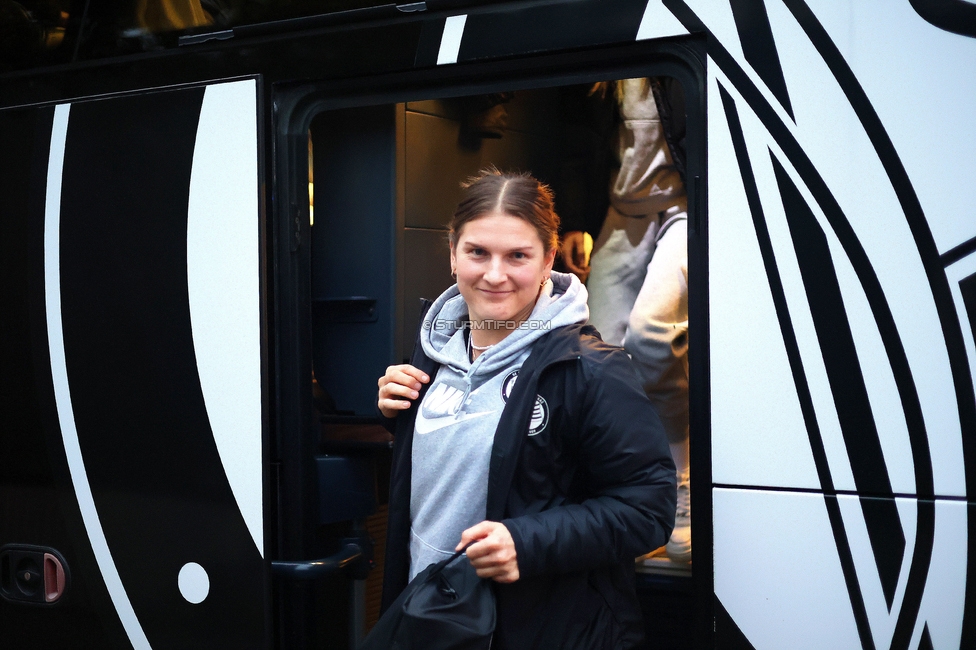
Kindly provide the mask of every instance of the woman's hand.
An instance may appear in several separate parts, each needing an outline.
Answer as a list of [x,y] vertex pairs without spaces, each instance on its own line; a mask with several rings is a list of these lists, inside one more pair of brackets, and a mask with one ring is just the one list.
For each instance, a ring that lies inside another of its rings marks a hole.
[[511,583],[519,580],[519,572],[514,541],[508,529],[500,522],[484,521],[464,531],[455,550],[460,550],[469,543],[478,540],[468,548],[466,554],[479,577],[492,579],[501,583]]
[[378,381],[379,390],[378,395],[378,408],[386,418],[393,418],[401,411],[410,408],[412,400],[417,398],[422,385],[430,381],[429,376],[410,364],[388,366],[385,374]]

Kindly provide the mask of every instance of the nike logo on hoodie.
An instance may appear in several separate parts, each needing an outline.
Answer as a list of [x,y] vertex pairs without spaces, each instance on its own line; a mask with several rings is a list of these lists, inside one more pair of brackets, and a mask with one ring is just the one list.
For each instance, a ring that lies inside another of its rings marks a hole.
[[474,413],[459,413],[464,397],[464,391],[456,387],[443,383],[434,387],[431,392],[425,398],[416,418],[415,425],[416,434],[423,435],[451,425],[494,413],[494,410]]
[[496,411],[486,411],[475,413],[462,413],[457,415],[445,416],[434,418],[425,418],[422,413],[417,416],[415,423],[415,430],[418,435],[424,435],[445,427],[462,422],[494,413]]

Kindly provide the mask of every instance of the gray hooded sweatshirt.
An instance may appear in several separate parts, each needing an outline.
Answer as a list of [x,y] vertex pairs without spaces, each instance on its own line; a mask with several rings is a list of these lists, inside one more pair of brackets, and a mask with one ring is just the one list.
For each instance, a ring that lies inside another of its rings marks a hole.
[[631,217],[642,217],[664,211],[680,203],[682,211],[686,211],[685,189],[678,171],[673,163],[650,84],[646,79],[622,79],[621,113],[624,119],[620,129],[619,144],[620,168],[614,180],[610,195],[611,204],[620,214]]
[[585,322],[588,317],[586,289],[574,275],[555,272],[543,287],[531,315],[500,342],[482,353],[474,362],[470,361],[467,344],[468,309],[456,285],[448,289],[431,306],[420,334],[424,354],[441,365],[418,410],[412,447],[411,498],[410,579],[429,565],[451,555],[464,530],[485,519],[489,464],[495,430],[522,363],[528,358],[533,343],[547,332],[562,326]]

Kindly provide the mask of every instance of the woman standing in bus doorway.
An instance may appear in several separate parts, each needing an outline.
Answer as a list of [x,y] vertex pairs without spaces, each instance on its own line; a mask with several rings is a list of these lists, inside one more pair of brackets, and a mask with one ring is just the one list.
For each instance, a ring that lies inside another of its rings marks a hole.
[[663,428],[624,350],[603,343],[587,321],[586,290],[574,275],[552,272],[559,223],[548,188],[529,176],[488,171],[469,182],[450,225],[451,266],[458,281],[429,306],[410,365],[391,366],[379,381],[378,405],[383,415],[396,420],[383,600],[384,611],[417,573],[473,541],[466,555],[481,577],[495,580],[497,620],[493,648],[633,648],[642,643],[643,623],[635,592],[634,558],[666,541],[672,529],[676,494],[674,469]]

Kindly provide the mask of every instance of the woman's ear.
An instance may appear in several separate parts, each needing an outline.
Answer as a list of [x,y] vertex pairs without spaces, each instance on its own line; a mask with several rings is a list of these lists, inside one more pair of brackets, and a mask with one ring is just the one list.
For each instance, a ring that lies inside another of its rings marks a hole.
[[[545,273],[547,277],[551,273],[554,262],[555,256],[558,251],[554,248],[545,254]],[[453,259],[453,252],[452,254],[452,261]]]
[[451,273],[452,277],[456,277],[456,265],[457,267],[456,258],[456,251],[453,242],[450,246],[450,257]]

